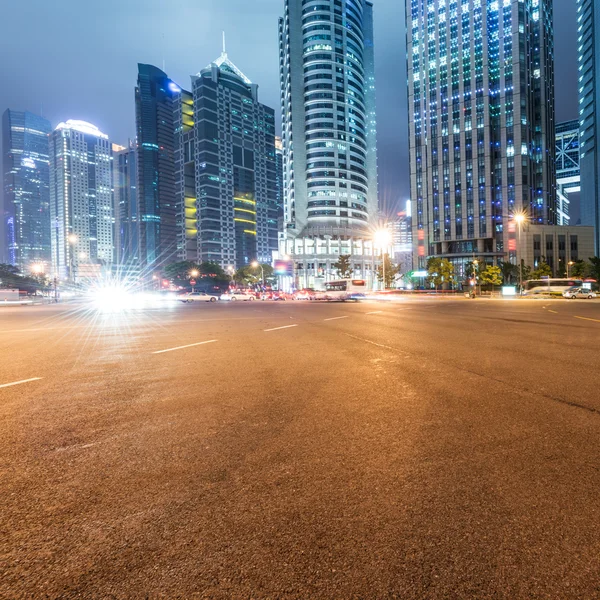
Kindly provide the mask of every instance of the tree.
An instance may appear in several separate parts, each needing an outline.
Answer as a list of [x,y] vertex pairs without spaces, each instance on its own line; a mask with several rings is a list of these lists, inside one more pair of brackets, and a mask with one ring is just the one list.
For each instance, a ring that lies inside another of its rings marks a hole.
[[521,260],[521,271],[520,275],[521,275],[523,281],[528,281],[526,280],[531,279],[532,268],[524,263],[524,260]]
[[[393,264],[387,252],[383,257],[384,263],[378,267],[377,272],[377,277],[379,281],[384,283],[384,289],[390,288],[392,285],[396,277],[401,271],[401,264]],[[385,282],[384,279],[384,272],[383,265],[385,265]]]
[[596,282],[600,283],[600,257],[589,257],[589,275],[591,278],[596,280]]
[[21,290],[29,293],[33,293],[41,289],[45,288],[47,284],[45,276],[41,275],[31,276],[22,275],[19,269],[12,265],[4,264],[0,264],[0,288],[12,288]]
[[536,269],[532,271],[530,277],[533,279],[540,279],[543,277],[551,277],[553,273],[551,267],[544,261],[540,261]]
[[164,266],[163,271],[163,275],[165,278],[178,285],[185,285],[189,282],[190,274],[193,270],[199,270],[197,264],[192,261],[181,261]]
[[192,277],[197,280],[196,289],[201,290],[213,289],[217,286],[229,285],[229,277],[218,263],[206,262],[198,264],[193,261],[180,261],[164,267],[162,273],[165,278],[175,285],[182,287],[188,287],[192,278],[191,273],[197,270],[198,274]]
[[518,266],[515,265],[507,261],[503,261],[499,263],[501,271],[503,281],[506,285],[514,282],[514,280],[518,278],[519,272]]
[[352,277],[353,273],[353,269],[351,263],[351,255],[340,255],[337,261],[332,265],[336,270],[338,276],[342,279],[348,279]]
[[471,279],[477,276],[479,271],[479,264],[474,261],[470,261],[466,263],[465,268],[465,276],[467,279]]
[[432,283],[437,291],[444,283],[451,285],[455,283],[455,272],[454,267],[450,261],[446,259],[434,258],[429,258],[427,265],[427,271],[428,273],[427,280],[431,285]]
[[492,285],[492,292],[495,285],[501,285],[503,281],[502,273],[502,269],[499,267],[490,265],[485,268],[480,274],[480,278],[483,283]]
[[569,273],[571,277],[575,278],[579,278],[583,279],[583,278],[587,277],[590,265],[583,260],[577,260],[570,268]]
[[267,264],[262,264],[262,271],[260,266],[255,267],[251,265],[247,265],[237,270],[234,275],[234,279],[237,283],[245,285],[256,285],[262,283],[262,277],[264,272],[264,277],[265,283],[276,279],[273,267]]

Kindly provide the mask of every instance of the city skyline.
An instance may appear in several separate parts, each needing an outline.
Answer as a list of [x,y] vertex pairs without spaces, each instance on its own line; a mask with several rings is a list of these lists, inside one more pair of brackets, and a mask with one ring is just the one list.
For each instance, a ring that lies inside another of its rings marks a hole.
[[[79,28],[82,42],[78,53],[65,52],[60,42],[49,47],[45,44],[43,53],[29,42],[35,35],[21,38],[17,28],[5,31],[0,39],[0,49],[15,58],[0,65],[0,75],[6,81],[17,82],[0,91],[0,109],[27,110],[48,118],[53,124],[70,119],[80,119],[95,123],[115,141],[124,145],[135,136],[134,100],[131,82],[135,80],[137,63],[144,62],[165,68],[170,77],[185,87],[190,74],[201,70],[220,48],[222,30],[226,31],[229,54],[238,57],[239,67],[261,87],[262,102],[275,108],[279,103],[277,19],[284,12],[281,0],[258,0],[251,5],[240,0],[219,6],[202,9],[185,2],[166,8],[157,2],[144,3],[144,11],[139,10],[142,2],[132,2],[125,6],[111,0],[102,4],[102,10],[89,8],[83,13],[73,0],[66,0],[51,10],[41,1],[35,0],[26,8],[44,16],[30,26],[41,29],[37,39],[43,39],[43,28],[62,25],[75,15],[84,20],[93,19],[102,36],[88,40],[89,28]],[[375,48],[378,130],[379,191],[382,210],[390,213],[403,206],[409,192],[406,111],[407,104],[403,5],[393,0],[375,0]],[[570,92],[576,85],[576,6],[568,0],[556,0],[555,12],[556,68],[558,85],[556,92],[557,123],[577,117],[577,97]],[[191,40],[176,36],[177,28],[195,18],[201,29]],[[25,18],[25,7],[13,4],[4,9],[5,23],[18,22]],[[76,78],[78,87],[66,86],[63,79],[54,77],[57,68],[64,70],[67,79]],[[32,63],[38,65],[36,77],[30,77]],[[112,39],[120,43],[105,45],[104,39]],[[104,57],[100,63],[92,58],[100,55]],[[278,133],[281,124],[276,120]]]

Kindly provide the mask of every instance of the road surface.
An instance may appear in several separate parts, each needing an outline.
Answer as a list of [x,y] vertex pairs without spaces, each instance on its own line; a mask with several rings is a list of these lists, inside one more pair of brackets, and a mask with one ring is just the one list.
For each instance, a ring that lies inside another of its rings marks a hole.
[[270,302],[197,304],[122,314],[97,314],[83,305],[0,308],[0,598],[20,598],[423,599],[600,599],[600,301],[418,299],[391,303]]

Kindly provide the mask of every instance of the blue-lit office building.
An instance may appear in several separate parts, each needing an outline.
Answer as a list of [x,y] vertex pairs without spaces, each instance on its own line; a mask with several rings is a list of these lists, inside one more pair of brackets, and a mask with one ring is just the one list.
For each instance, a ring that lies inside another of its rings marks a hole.
[[3,144],[2,165],[3,188],[0,194],[0,262],[14,265],[27,273],[33,264],[44,264],[45,268],[49,268],[51,256],[50,239],[49,168],[49,135],[52,129],[49,121],[29,112],[9,110],[5,111],[2,122],[2,140]]
[[454,262],[459,276],[464,275],[464,263],[477,257],[486,261],[517,260],[517,233],[513,215],[524,210],[530,223],[541,225],[557,224],[555,168],[553,1],[546,0],[406,0],[410,169],[415,267],[422,269],[430,256],[447,258]]
[[571,194],[580,193],[579,120],[572,120],[557,124],[555,141],[556,151],[557,212],[557,225],[569,225],[571,221]]
[[174,99],[180,92],[180,88],[163,71],[151,65],[138,64],[138,79],[135,91],[135,101],[137,144],[137,186],[139,230],[139,258],[141,267],[150,270],[177,260],[177,225],[178,207],[175,200],[174,127]]
[[137,193],[137,152],[135,146],[130,144],[128,148],[120,149],[116,151],[113,145],[113,178],[115,217],[115,260],[118,265],[129,269],[138,265],[139,261],[139,224],[138,215],[139,205]]
[[258,101],[258,87],[231,61],[224,49],[222,55],[192,78],[192,94],[181,90],[175,108],[175,150],[177,202],[180,208],[179,259],[215,262],[225,268],[240,268],[256,260],[263,263],[271,263],[278,244],[278,219],[279,213],[276,166],[274,110]]
[[580,144],[581,194],[580,196],[582,224],[595,226],[595,253],[600,257],[600,2],[596,0],[577,0],[578,48],[578,73]]
[[107,136],[91,123],[77,120],[70,120],[60,123],[50,136],[50,193],[52,272],[62,278],[78,281],[96,278],[112,269],[114,258],[114,215],[112,181],[112,146]]

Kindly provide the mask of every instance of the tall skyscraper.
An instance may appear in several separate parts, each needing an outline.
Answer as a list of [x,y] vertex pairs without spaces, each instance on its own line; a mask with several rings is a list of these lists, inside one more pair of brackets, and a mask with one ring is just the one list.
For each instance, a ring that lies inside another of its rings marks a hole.
[[579,83],[580,160],[581,180],[581,204],[582,224],[593,225],[595,230],[595,253],[600,257],[600,3],[596,0],[577,0]]
[[378,217],[373,30],[373,4],[365,0],[285,0],[284,15],[279,22],[282,135],[284,151],[284,239],[280,249],[294,260],[297,280],[302,285],[318,285],[336,275],[333,266],[340,254],[351,254],[356,276],[364,277],[373,270],[372,228]]
[[569,225],[571,220],[571,205],[570,194],[580,192],[579,137],[579,120],[574,120],[556,124],[556,166],[557,188],[557,225]]
[[277,229],[278,233],[283,231],[284,227],[283,215],[284,197],[284,181],[283,158],[283,144],[282,140],[279,136],[275,136],[275,156],[276,178],[277,199],[278,215],[277,223],[278,221]]
[[177,223],[178,207],[175,200],[174,127],[174,98],[180,94],[181,90],[163,71],[151,65],[138,64],[138,80],[135,92],[138,173],[137,190],[139,205],[139,255],[140,263],[143,268],[159,267],[177,259]]
[[9,109],[4,112],[2,124],[3,149],[2,162],[3,194],[0,194],[0,262],[12,264],[27,272],[34,263],[45,263],[48,269],[51,255],[50,245],[49,164],[49,144],[48,137],[52,129],[49,121],[29,112],[14,111]]
[[422,269],[431,255],[453,260],[459,275],[464,275],[464,264],[475,256],[490,262],[501,260],[517,261],[517,234],[513,214],[523,210],[531,223],[553,224],[557,222],[554,153],[555,136],[554,115],[553,0],[406,0],[409,114],[409,139],[413,237],[416,248],[416,267]]
[[221,56],[192,78],[192,94],[181,91],[175,105],[176,173],[177,202],[180,207],[181,232],[179,246],[182,251],[180,258],[216,262],[225,268],[229,266],[241,267],[255,260],[270,263],[277,248],[278,216],[274,110],[258,102],[258,86],[250,81],[231,61],[224,50]]
[[138,212],[139,206],[137,194],[137,172],[136,147],[130,143],[129,147],[116,152],[113,144],[113,176],[115,219],[115,261],[118,265],[130,267],[139,265],[139,229]]
[[60,123],[50,136],[50,201],[52,258],[53,272],[60,277],[78,280],[99,276],[103,269],[111,269],[113,261],[113,236],[114,220],[112,182],[112,149],[108,137],[95,126],[83,121],[69,120],[65,123]]

